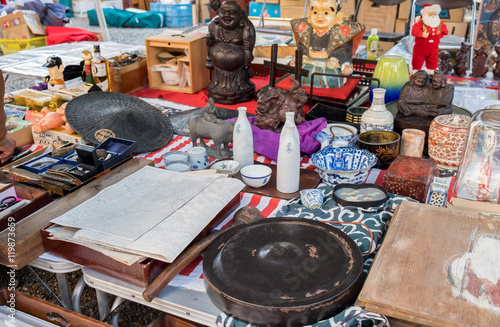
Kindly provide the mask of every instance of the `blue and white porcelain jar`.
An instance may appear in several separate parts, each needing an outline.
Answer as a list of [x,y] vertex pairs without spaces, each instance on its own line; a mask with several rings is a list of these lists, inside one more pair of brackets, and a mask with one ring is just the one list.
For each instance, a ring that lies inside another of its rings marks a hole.
[[392,113],[388,111],[385,105],[385,96],[386,90],[381,88],[374,88],[373,91],[373,100],[371,106],[368,110],[364,112],[361,118],[360,130],[360,134],[367,131],[378,130],[383,130],[392,131],[394,126],[394,117]]

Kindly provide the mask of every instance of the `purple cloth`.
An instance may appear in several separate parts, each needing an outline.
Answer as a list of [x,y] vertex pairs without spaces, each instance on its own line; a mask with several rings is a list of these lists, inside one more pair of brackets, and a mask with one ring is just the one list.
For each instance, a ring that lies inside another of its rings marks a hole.
[[[276,161],[278,154],[280,134],[269,130],[265,130],[255,127],[256,117],[248,117],[252,129],[254,141],[254,151],[268,158]],[[305,121],[297,127],[300,138],[300,152],[310,155],[318,151],[321,145],[318,141],[314,139],[313,135],[327,127],[327,123],[326,118],[322,117],[309,121]],[[235,121],[236,118],[230,120]]]

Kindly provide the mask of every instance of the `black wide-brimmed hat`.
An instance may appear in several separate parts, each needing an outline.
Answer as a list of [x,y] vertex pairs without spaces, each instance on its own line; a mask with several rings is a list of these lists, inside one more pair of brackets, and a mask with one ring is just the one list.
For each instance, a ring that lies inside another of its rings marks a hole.
[[146,152],[156,150],[168,144],[173,137],[173,126],[168,117],[158,109],[139,98],[124,94],[112,92],[93,92],[76,97],[67,104],[65,111],[66,118],[71,127],[84,138],[94,143],[98,144],[110,137],[121,138],[136,141],[137,145],[137,152]]

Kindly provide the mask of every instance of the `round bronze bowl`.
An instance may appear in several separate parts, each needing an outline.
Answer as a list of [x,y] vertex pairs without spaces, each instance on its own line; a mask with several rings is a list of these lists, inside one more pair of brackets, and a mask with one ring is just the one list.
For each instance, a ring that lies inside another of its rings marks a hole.
[[362,282],[362,257],[359,248],[347,234],[328,224],[303,218],[282,217],[264,219],[250,224],[237,226],[223,233],[208,247],[203,260],[203,267],[205,287],[209,297],[218,308],[230,316],[246,323],[264,326],[299,326],[313,323],[332,317],[354,302],[361,288]]

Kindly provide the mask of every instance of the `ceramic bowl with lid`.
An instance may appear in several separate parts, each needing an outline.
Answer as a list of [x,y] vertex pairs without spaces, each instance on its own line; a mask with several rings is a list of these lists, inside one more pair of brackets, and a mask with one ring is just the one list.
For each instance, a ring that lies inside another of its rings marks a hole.
[[451,114],[449,115],[443,115],[435,117],[429,128],[428,145],[428,149],[429,157],[434,160],[439,164],[449,167],[458,167],[462,152],[470,121],[470,116],[459,114]]

